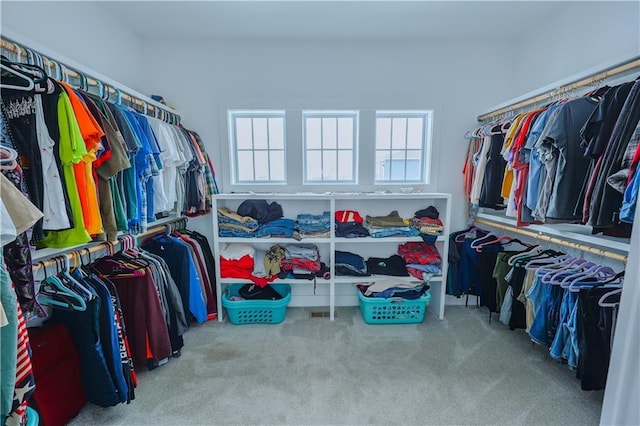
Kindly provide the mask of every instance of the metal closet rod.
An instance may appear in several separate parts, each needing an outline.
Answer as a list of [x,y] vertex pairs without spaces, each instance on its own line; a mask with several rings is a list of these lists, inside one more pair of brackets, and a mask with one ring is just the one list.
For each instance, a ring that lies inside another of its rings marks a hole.
[[[45,268],[59,264],[55,258],[64,258],[70,263],[69,266],[71,268],[79,266],[76,260],[83,256],[97,253],[103,251],[106,253],[122,251],[125,248],[123,242],[129,234],[125,234],[120,237],[117,242],[103,242],[89,247],[77,249],[57,254],[53,254],[49,259],[35,262],[32,267],[33,273],[41,268]],[[179,217],[171,221],[158,225],[152,227],[143,233],[135,235],[131,235],[136,242],[142,241],[150,237],[163,233],[169,234],[178,229],[182,229],[186,228],[187,221],[187,217]]]
[[[176,125],[180,123],[180,115],[167,109],[150,104],[146,101],[125,93],[118,89],[97,79],[88,76],[73,69],[65,64],[47,57],[38,53],[39,56],[47,68],[59,68],[60,73],[72,78],[82,81],[86,81],[86,85],[98,88],[102,86],[109,96],[120,94],[120,98],[132,104],[142,107],[145,111],[151,111],[153,116],[170,122]],[[29,58],[27,51],[35,52],[34,50],[12,40],[8,40],[3,37],[0,40],[0,47],[5,50],[13,53],[28,62]]]
[[534,105],[544,101],[549,101],[557,96],[574,90],[583,87],[595,84],[606,80],[617,75],[636,69],[640,69],[640,59],[634,59],[620,65],[600,71],[589,76],[574,82],[566,84],[542,94],[523,100],[512,105],[501,108],[479,116],[476,118],[480,122],[503,115],[510,111],[514,111],[525,107]]
[[511,232],[559,245],[576,249],[586,252],[598,255],[623,262],[627,261],[628,256],[622,254],[616,253],[602,249],[598,249],[593,247],[582,244],[564,240],[560,238],[550,236],[498,223],[482,218],[475,219],[475,223],[482,224],[501,229]]

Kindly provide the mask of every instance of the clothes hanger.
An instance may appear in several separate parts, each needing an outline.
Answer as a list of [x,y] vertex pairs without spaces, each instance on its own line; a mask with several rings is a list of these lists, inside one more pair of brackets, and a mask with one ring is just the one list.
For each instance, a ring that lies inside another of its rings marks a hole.
[[17,166],[17,159],[18,155],[16,151],[12,148],[7,147],[3,146],[0,146],[0,170],[14,170]]
[[32,78],[20,72],[14,68],[6,65],[3,60],[0,64],[0,69],[4,70],[11,74],[11,76],[16,77],[21,81],[27,84],[23,86],[7,83],[6,77],[4,77],[0,83],[0,88],[11,89],[23,91],[30,91],[34,89],[35,83]]
[[542,282],[546,284],[550,284],[550,281],[554,274],[559,272],[563,272],[567,273],[571,272],[577,268],[581,265],[587,263],[587,261],[581,258],[574,258],[568,263],[564,263],[564,261],[560,263],[553,264],[540,267],[537,271],[538,274],[542,274],[540,278]]
[[[467,231],[462,234],[458,235],[453,241],[459,242],[463,242],[468,239],[474,239],[471,243],[471,247],[475,248],[474,245],[475,242],[489,236],[496,236],[492,232],[484,230],[480,228],[474,226]],[[487,233],[485,235],[478,237],[476,233],[481,232]],[[474,232],[475,232],[475,237],[472,236]]]
[[588,265],[583,264],[585,267],[585,269],[579,268],[580,270],[570,274],[560,280],[559,285],[564,288],[568,288],[573,282],[579,282],[580,280],[597,277],[601,273],[608,273],[610,270],[610,276],[615,275],[615,271],[609,267],[603,266],[598,264]]
[[567,254],[559,254],[561,255],[546,257],[548,258],[533,259],[528,261],[525,265],[525,270],[538,270],[546,266],[550,266],[562,264],[565,261],[567,261],[575,258]]
[[[581,279],[586,279],[595,275],[589,275],[596,272],[603,266],[589,261],[584,262],[575,264],[567,268],[560,268],[545,278],[543,276],[543,282],[553,285],[558,285],[567,288],[567,282],[577,282]],[[590,281],[593,285],[594,281]]]
[[[494,240],[484,241],[478,245],[477,243],[475,248],[477,252],[481,252],[483,246],[485,246],[504,241],[503,246],[507,244],[517,243],[527,248],[532,247],[516,238],[513,238],[509,236],[504,235],[498,237]],[[473,242],[472,245],[473,248]]]
[[516,264],[520,259],[527,258],[531,256],[536,256],[542,252],[542,247],[538,245],[533,245],[524,251],[520,253],[515,254],[509,257],[506,263],[511,266],[516,266]]
[[606,298],[607,299],[612,296],[617,295],[622,293],[622,288],[618,288],[606,293],[599,299],[598,304],[600,307],[609,308],[615,308],[619,306],[620,302],[606,302]]
[[542,250],[541,246],[537,246],[537,250],[541,250],[536,253],[529,254],[517,255],[517,259],[515,259],[513,266],[523,267],[527,266],[529,262],[538,261],[543,261],[542,264],[547,263],[551,261],[555,261],[557,257],[563,254],[550,249]]
[[12,61],[2,55],[1,59],[2,63],[11,68],[27,75],[33,80],[35,84],[39,84],[45,82],[48,76],[43,67],[38,64],[40,63],[30,63],[18,62]]
[[85,301],[80,295],[69,288],[60,280],[59,257],[50,259],[56,262],[56,268],[58,271],[58,276],[47,276],[45,267],[45,279],[41,282],[37,298],[38,302],[52,306],[70,310],[75,310],[82,311],[86,309],[86,305]]
[[[609,288],[611,287],[616,288],[620,286],[622,282],[621,277],[619,277],[611,267],[603,267],[603,269],[599,270],[588,277],[583,277],[570,283],[566,288],[570,291],[577,292],[584,288],[591,288],[598,287]],[[580,281],[588,278],[592,278],[595,280],[587,281]]]
[[470,247],[476,249],[481,245],[488,242],[499,242],[498,238],[500,238],[499,236],[490,231],[488,234],[476,239],[475,240],[471,242]]
[[58,277],[66,287],[73,291],[78,291],[82,297],[86,298],[86,300],[90,300],[94,297],[93,293],[82,284],[74,277],[70,274],[69,265],[69,258],[66,257],[69,255],[61,256],[61,270]]

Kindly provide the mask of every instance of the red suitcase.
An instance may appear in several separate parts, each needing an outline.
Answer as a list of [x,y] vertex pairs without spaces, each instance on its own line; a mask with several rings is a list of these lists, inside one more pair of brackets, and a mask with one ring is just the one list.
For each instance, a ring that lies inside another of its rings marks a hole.
[[36,387],[31,401],[39,413],[41,424],[45,426],[63,426],[71,419],[77,415],[80,410],[87,402],[79,370],[79,361],[73,341],[66,327],[60,323],[55,325],[28,329],[32,354],[32,366]]

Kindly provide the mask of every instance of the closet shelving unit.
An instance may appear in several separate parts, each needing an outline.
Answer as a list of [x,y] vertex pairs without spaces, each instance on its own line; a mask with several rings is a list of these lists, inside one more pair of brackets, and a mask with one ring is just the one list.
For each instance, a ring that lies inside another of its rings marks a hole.
[[[474,223],[481,227],[485,225],[511,233],[522,235],[544,242],[572,248],[626,264],[630,247],[629,239],[611,237],[600,235],[591,235],[591,226],[569,224],[531,225],[524,227],[517,227],[515,218],[508,217],[501,211],[481,209],[474,219]],[[503,116],[534,109],[536,106],[543,105],[553,100],[558,96],[573,92],[585,92],[612,80],[624,79],[629,80],[640,74],[640,56],[635,56],[623,61],[614,62],[567,78],[499,105],[487,112],[478,116],[476,120],[482,124]]]
[[390,278],[386,276],[352,277],[342,276],[334,276],[335,250],[355,252],[366,259],[370,257],[387,257],[397,253],[398,245],[410,241],[422,241],[421,237],[353,238],[341,238],[335,236],[335,212],[341,210],[356,210],[362,216],[384,216],[396,209],[402,218],[413,217],[414,213],[429,206],[437,207],[444,225],[444,233],[436,240],[436,246],[443,260],[442,274],[429,280],[431,300],[427,310],[432,312],[440,319],[444,319],[448,246],[446,237],[450,231],[451,203],[451,194],[441,193],[401,193],[373,192],[367,193],[246,193],[218,194],[214,196],[213,212],[219,207],[226,207],[235,211],[243,201],[251,199],[263,199],[269,202],[276,202],[282,206],[284,217],[294,219],[298,214],[305,213],[320,215],[325,211],[330,211],[330,236],[326,238],[309,238],[298,240],[291,238],[230,238],[220,237],[216,214],[213,218],[213,227],[214,235],[213,246],[216,264],[216,283],[218,298],[218,320],[223,321],[224,315],[220,296],[229,284],[242,283],[251,281],[234,278],[220,278],[220,250],[223,244],[232,243],[249,244],[264,251],[275,244],[311,243],[318,247],[321,260],[330,267],[331,276],[328,280],[319,278],[314,281],[293,279],[276,279],[273,283],[289,283],[292,288],[292,298],[290,306],[328,308],[330,320],[334,320],[335,306],[358,306],[359,302],[355,284]]
[[477,214],[475,222],[480,228],[484,225],[533,238],[539,241],[577,249],[586,252],[622,262],[626,262],[630,246],[629,239],[595,235],[591,235],[591,226],[568,224],[540,225],[530,225],[526,227],[517,227],[515,218],[506,217],[503,213],[494,211],[484,211]]

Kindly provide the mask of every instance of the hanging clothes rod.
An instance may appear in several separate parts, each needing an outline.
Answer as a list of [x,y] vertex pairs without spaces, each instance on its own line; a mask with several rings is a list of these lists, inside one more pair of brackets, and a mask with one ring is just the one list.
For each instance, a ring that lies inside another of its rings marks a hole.
[[120,89],[111,84],[104,83],[98,79],[76,70],[65,64],[44,55],[22,44],[7,38],[3,35],[0,39],[0,48],[4,52],[10,52],[21,60],[31,64],[37,64],[38,59],[42,59],[42,63],[51,73],[54,69],[63,80],[65,77],[79,80],[81,85],[86,85],[80,89],[88,90],[88,86],[97,88],[96,92],[102,96],[101,90],[104,90],[104,96],[109,100],[113,94],[115,101],[119,98],[128,102],[144,113],[169,122],[176,125],[180,124],[180,115],[175,112],[151,99],[146,100],[126,93],[126,88]]
[[88,255],[91,259],[91,254],[101,253],[97,257],[101,257],[109,253],[122,251],[125,247],[124,241],[130,236],[137,242],[143,241],[151,237],[164,233],[168,235],[177,229],[186,229],[187,217],[179,217],[158,225],[151,227],[146,231],[137,235],[125,234],[121,235],[117,242],[102,242],[92,246],[71,250],[67,252],[53,253],[49,259],[34,262],[32,269],[34,273],[43,267],[46,268],[57,265],[56,258],[64,258],[68,260],[71,268],[79,266],[77,260],[83,256]]
[[586,86],[597,84],[615,76],[635,70],[640,71],[640,57],[635,57],[627,62],[602,70],[580,79],[567,84],[562,85],[554,89],[532,97],[522,100],[511,105],[506,106],[481,115],[477,117],[477,121],[481,122],[498,117],[507,113],[513,111],[544,102],[549,102],[557,96],[567,93]]
[[481,218],[476,218],[474,222],[477,224],[481,224],[515,233],[543,241],[555,244],[580,250],[581,251],[602,256],[608,258],[623,262],[627,261],[628,256],[622,254],[616,253],[602,249],[598,249],[590,246],[566,240],[559,238],[537,233],[532,231],[522,229]]

